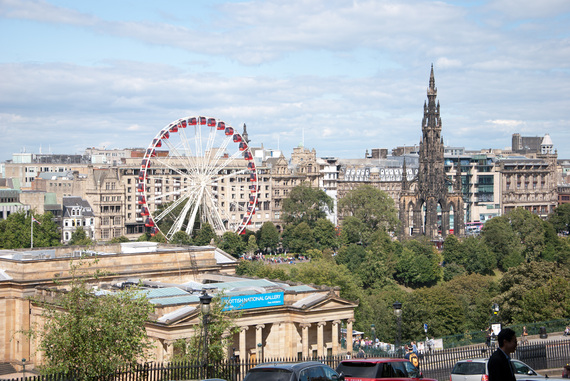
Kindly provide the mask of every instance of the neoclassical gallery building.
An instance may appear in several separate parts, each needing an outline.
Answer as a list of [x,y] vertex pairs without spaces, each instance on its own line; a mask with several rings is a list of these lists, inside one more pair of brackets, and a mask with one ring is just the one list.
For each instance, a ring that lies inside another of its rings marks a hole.
[[169,361],[173,353],[173,345],[177,340],[195,336],[200,317],[200,296],[204,290],[210,295],[222,294],[233,308],[242,310],[234,323],[240,328],[228,350],[228,356],[237,356],[241,359],[285,357],[292,358],[333,355],[352,351],[352,340],[347,341],[347,348],[341,349],[341,328],[346,329],[347,336],[351,337],[356,303],[340,297],[338,288],[297,284],[260,279],[254,279],[235,276],[236,259],[215,247],[180,246],[147,242],[130,242],[86,247],[73,246],[19,250],[0,250],[0,362],[18,365],[24,357],[28,367],[42,363],[42,354],[36,350],[37,343],[21,333],[36,324],[41,324],[42,310],[30,297],[51,297],[70,281],[70,264],[82,256],[97,260],[89,269],[105,271],[108,275],[91,284],[96,292],[112,292],[112,286],[126,282],[142,284],[155,312],[146,325],[148,335],[155,343],[154,361]]

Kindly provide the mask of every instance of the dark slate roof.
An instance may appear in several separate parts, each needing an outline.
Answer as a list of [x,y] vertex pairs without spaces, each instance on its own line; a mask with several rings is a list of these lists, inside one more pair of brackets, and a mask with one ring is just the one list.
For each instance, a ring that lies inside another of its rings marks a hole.
[[80,197],[74,196],[67,196],[63,198],[63,211],[64,209],[63,218],[71,217],[70,210],[74,207],[78,207],[76,206],[82,207],[83,211],[82,212],[83,217],[93,217],[94,215],[93,211],[89,203],[85,200]]

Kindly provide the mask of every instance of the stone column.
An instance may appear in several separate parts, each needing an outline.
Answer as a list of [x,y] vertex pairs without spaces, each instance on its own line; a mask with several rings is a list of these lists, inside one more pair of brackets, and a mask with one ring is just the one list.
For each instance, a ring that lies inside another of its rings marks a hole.
[[247,360],[246,336],[246,332],[249,328],[249,326],[242,326],[244,327],[240,327],[239,338],[239,352],[240,360],[244,361]]
[[352,355],[353,347],[353,325],[354,319],[348,319],[347,322],[346,338],[347,346],[347,353],[348,355]]
[[339,330],[339,324],[342,322],[339,320],[334,320],[332,323],[332,355],[334,356],[338,355],[339,349],[339,334],[338,336]]
[[[259,362],[263,361],[263,331],[262,331],[265,326],[264,324],[260,324],[256,325],[256,341],[255,346],[256,344],[256,349],[258,349],[258,354],[259,358],[256,360]],[[261,348],[257,346],[259,345],[257,344],[262,344]]]
[[327,322],[319,322],[317,325],[317,356],[321,357],[324,356],[324,350],[323,352],[324,342],[324,327],[326,323]]
[[304,359],[308,357],[309,355],[309,329],[311,325],[310,323],[301,323],[300,326],[302,329],[302,355]]

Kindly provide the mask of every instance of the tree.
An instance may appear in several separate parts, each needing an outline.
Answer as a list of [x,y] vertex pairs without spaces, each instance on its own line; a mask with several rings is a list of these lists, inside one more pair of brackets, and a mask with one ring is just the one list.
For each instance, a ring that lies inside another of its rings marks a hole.
[[520,322],[524,322],[524,317],[536,311],[525,311],[525,308],[533,304],[529,302],[526,306],[523,303],[524,298],[527,293],[542,287],[555,277],[566,278],[569,270],[568,266],[562,266],[556,263],[539,261],[535,261],[527,263],[523,263],[517,267],[511,268],[504,275],[499,284],[500,294],[493,300],[501,306],[500,314],[503,323]]
[[287,250],[294,253],[303,254],[308,250],[315,246],[315,242],[312,231],[307,222],[302,222],[297,225],[286,225],[285,229],[283,233],[283,247]]
[[259,234],[258,245],[261,250],[268,250],[274,252],[276,251],[279,244],[279,233],[277,229],[273,223],[267,220],[262,226]]
[[181,245],[185,245],[187,246],[192,245],[192,240],[190,236],[184,231],[180,230],[173,234],[172,238],[170,239],[169,243]]
[[429,288],[423,288],[416,290],[408,296],[407,300],[403,301],[402,330],[405,340],[411,340],[424,335],[423,328],[423,324],[427,322],[430,332],[437,337],[456,334],[462,331],[463,325],[465,319],[463,306],[458,296],[439,286]]
[[128,237],[122,236],[118,237],[114,237],[108,242],[111,243],[123,243],[131,241],[127,238]]
[[481,236],[489,249],[495,254],[499,268],[505,271],[512,267],[518,266],[524,259],[522,255],[523,248],[519,238],[511,226],[510,222],[506,216],[495,217],[488,221],[484,224],[481,232]]
[[540,258],[545,245],[545,234],[543,222],[540,217],[523,208],[516,208],[505,215],[509,220],[513,229],[517,234],[524,247],[523,251],[523,255],[527,261],[533,261]]
[[474,273],[485,275],[492,275],[493,271],[496,267],[496,257],[483,242],[479,237],[468,237],[463,240],[461,245],[463,256],[460,261],[460,264],[466,269],[469,274]]
[[287,198],[283,201],[282,212],[282,220],[287,224],[298,224],[302,222],[307,223],[312,229],[319,218],[326,218],[327,212],[333,209],[333,199],[322,190],[310,186],[304,182],[304,184],[294,187]]
[[27,248],[31,248],[31,232],[32,214],[38,223],[34,223],[33,230],[33,243],[34,247],[51,247],[60,245],[60,234],[58,230],[58,226],[53,222],[53,215],[49,212],[42,215],[33,212],[29,214],[25,211],[16,213],[12,213],[4,220],[0,221],[0,248],[6,249]]
[[334,224],[329,220],[325,218],[321,218],[316,221],[315,226],[313,230],[313,235],[315,239],[317,247],[321,250],[328,248],[334,248],[338,247],[337,237]]
[[440,257],[430,240],[424,239],[422,240],[414,240],[406,241],[404,248],[396,265],[396,271],[395,278],[407,286],[416,288],[421,287],[433,286],[442,278],[442,270],[439,264],[441,261]]
[[362,295],[362,285],[360,279],[343,265],[338,265],[331,261],[328,261],[324,260],[312,260],[308,262],[301,263],[291,267],[290,274],[290,280],[307,284],[335,286],[339,286],[341,297],[351,300],[358,300]]
[[496,282],[490,277],[484,276],[477,274],[461,275],[455,277],[450,281],[442,284],[441,286],[452,294],[457,296],[461,302],[463,307],[465,319],[464,324],[464,329],[475,330],[479,330],[484,328],[488,325],[489,319],[489,308],[492,298],[498,294],[498,288]]
[[[221,362],[225,357],[227,350],[233,339],[233,335],[239,332],[239,327],[234,323],[239,316],[239,312],[233,311],[223,311],[227,304],[222,300],[223,296],[214,296],[210,305],[210,312],[208,316],[207,344],[208,352],[207,356],[209,364]],[[171,360],[174,362],[193,361],[203,358],[204,352],[204,321],[202,312],[200,310],[199,319],[199,325],[195,327],[195,334],[188,339],[183,339],[177,340],[174,344],[175,354]],[[208,376],[219,377],[224,375],[223,374],[210,374]],[[218,366],[211,369],[223,372]]]
[[396,210],[393,199],[385,192],[370,185],[363,185],[350,191],[338,201],[338,207],[343,216],[354,216],[368,226],[371,232],[381,228],[387,231],[395,231],[399,223]]
[[522,322],[531,321],[543,321],[565,319],[570,315],[570,281],[566,278],[556,276],[551,279],[545,284],[535,289],[528,290],[523,296],[521,303],[521,313],[517,320]]
[[553,226],[557,233],[563,233],[570,234],[570,203],[560,205],[554,209],[553,213],[549,214],[548,220]]
[[110,294],[96,296],[87,283],[91,280],[97,280],[99,273],[89,274],[83,267],[85,262],[71,263],[71,281],[68,292],[61,292],[53,302],[48,299],[34,300],[44,308],[43,316],[45,323],[29,333],[39,336],[40,341],[39,349],[44,352],[44,365],[41,372],[48,374],[59,373],[70,373],[74,379],[84,380],[102,378],[112,375],[120,367],[126,365],[135,365],[139,359],[144,359],[152,345],[146,334],[145,324],[153,308],[144,295],[135,288],[129,288]]
[[222,236],[218,246],[221,249],[235,257],[238,258],[240,254],[244,253],[246,251],[246,247],[245,243],[242,239],[236,232],[226,231]]
[[71,238],[68,244],[71,245],[82,245],[84,246],[91,245],[93,242],[86,234],[84,230],[80,225],[72,234]]
[[258,249],[258,247],[255,235],[250,235],[250,236],[247,243],[246,250],[249,253],[253,255]]
[[344,218],[341,225],[340,242],[345,245],[354,244],[359,244],[364,246],[368,245],[371,236],[373,232],[371,230],[366,224],[359,219],[353,216],[349,216]]
[[451,234],[444,239],[442,254],[446,264],[457,263],[461,262],[462,252],[461,243],[455,235]]
[[199,230],[198,230],[193,238],[195,245],[200,246],[205,246],[210,245],[212,239],[216,240],[216,235],[212,227],[209,223],[204,223]]

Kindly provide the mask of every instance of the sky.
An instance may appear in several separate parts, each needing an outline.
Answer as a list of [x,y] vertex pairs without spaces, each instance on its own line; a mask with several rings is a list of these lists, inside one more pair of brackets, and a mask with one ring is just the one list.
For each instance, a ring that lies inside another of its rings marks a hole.
[[318,157],[363,158],[367,149],[419,145],[424,103],[432,64],[441,110],[444,144],[474,150],[510,147],[513,132],[526,136],[550,135],[560,158],[570,159],[570,0],[517,1],[513,0],[418,1],[414,0],[269,0],[263,1],[185,0],[0,0],[0,161],[11,159],[14,152],[81,154],[87,147],[123,148],[148,147],[155,135],[170,122],[188,116],[212,116],[238,128],[246,123],[251,145],[282,150],[287,158],[299,144],[316,151]]

